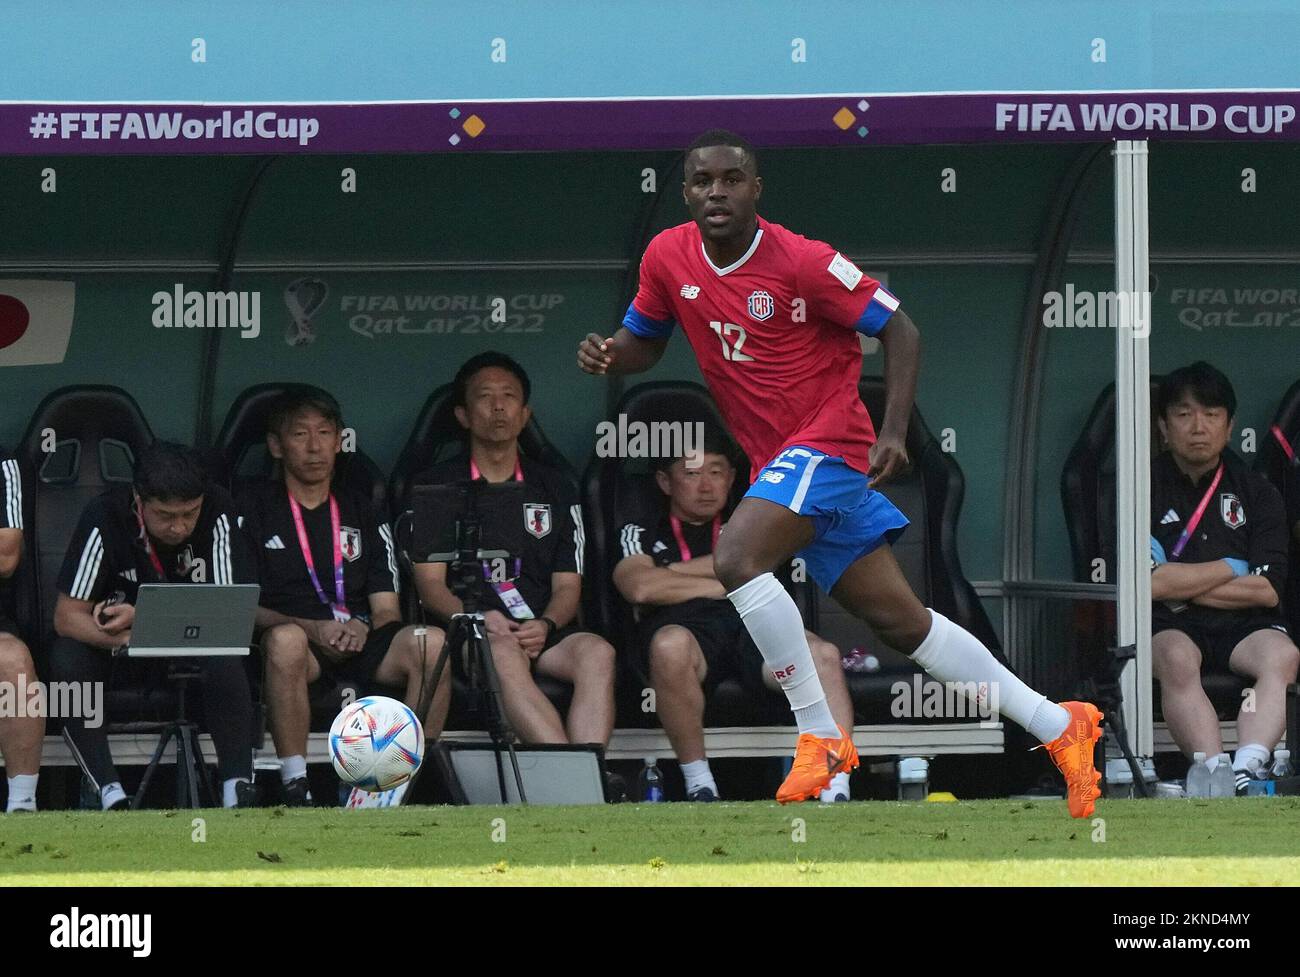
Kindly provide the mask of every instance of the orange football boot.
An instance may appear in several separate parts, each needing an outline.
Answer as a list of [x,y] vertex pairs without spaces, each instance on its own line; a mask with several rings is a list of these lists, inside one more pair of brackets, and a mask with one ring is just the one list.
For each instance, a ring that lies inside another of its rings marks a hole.
[[1101,774],[1094,766],[1095,742],[1103,736],[1100,724],[1104,716],[1092,703],[1068,701],[1059,704],[1070,712],[1070,720],[1064,732],[1054,740],[1043,745],[1066,780],[1070,815],[1075,818],[1087,818],[1093,814],[1096,800],[1100,795],[1099,785]]
[[796,752],[791,771],[777,792],[776,799],[783,804],[815,797],[828,786],[832,777],[841,772],[849,772],[859,765],[858,755],[850,737],[846,735],[842,727],[837,726],[840,738],[820,738],[808,733],[801,734],[798,739]]

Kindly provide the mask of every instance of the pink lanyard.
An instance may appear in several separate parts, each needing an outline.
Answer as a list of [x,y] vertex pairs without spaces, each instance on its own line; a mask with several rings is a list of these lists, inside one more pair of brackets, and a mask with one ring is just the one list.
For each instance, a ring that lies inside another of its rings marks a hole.
[[[690,561],[692,557],[691,551],[685,540],[681,520],[674,515],[670,515],[670,523],[683,562]],[[721,525],[720,514],[715,516],[712,525],[712,548],[716,548],[717,541],[720,533]]]
[[[483,477],[478,467],[471,457],[470,464],[470,476],[471,480],[477,480]],[[524,480],[520,461],[517,456],[514,475],[514,481],[521,482]]]
[[1222,461],[1208,489],[1181,534],[1172,551],[1173,558],[1178,559],[1186,545],[1199,523],[1209,502],[1219,483],[1224,470]]
[[1281,446],[1289,461],[1294,464],[1296,460],[1295,452],[1282,431],[1276,424],[1271,427],[1272,433]]
[[141,503],[137,500],[135,511],[139,527],[141,540],[152,565],[157,573],[160,580],[166,583],[167,579],[162,566],[160,559],[151,544],[143,518]]
[[301,550],[311,582],[320,601],[330,607],[336,620],[345,622],[352,617],[346,605],[341,537],[341,522],[338,504],[332,492],[329,497],[331,533],[336,601],[332,603],[324,593],[314,566],[314,562],[300,506],[290,492],[288,498]]

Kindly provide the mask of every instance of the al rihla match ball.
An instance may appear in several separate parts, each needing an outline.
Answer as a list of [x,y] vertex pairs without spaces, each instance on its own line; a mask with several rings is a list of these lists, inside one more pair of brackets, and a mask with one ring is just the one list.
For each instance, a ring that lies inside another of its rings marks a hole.
[[329,732],[329,752],[334,767],[342,781],[366,791],[377,792],[392,789],[407,781],[421,765],[425,734],[415,713],[404,703],[388,697],[371,696],[359,699],[344,708],[335,719]]

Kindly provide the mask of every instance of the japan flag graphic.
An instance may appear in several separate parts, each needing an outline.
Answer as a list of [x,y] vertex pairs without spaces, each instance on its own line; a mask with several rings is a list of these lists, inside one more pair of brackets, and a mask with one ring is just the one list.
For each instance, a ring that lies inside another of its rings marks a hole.
[[61,363],[65,359],[72,325],[75,302],[75,283],[67,281],[0,279],[0,366],[24,366]]

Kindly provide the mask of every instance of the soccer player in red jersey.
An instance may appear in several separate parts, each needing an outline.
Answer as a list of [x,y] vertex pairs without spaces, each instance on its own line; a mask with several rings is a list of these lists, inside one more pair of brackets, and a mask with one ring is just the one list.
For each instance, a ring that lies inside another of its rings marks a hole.
[[[910,465],[904,445],[919,369],[919,333],[897,299],[833,248],[758,217],[755,207],[763,189],[754,148],[735,133],[711,129],[687,148],[682,191],[691,220],[657,234],[641,259],[639,290],[613,337],[590,334],[578,347],[578,365],[589,374],[642,372],[658,362],[674,327],[680,323],[723,416],[755,466],[750,488],[718,540],[714,568],[770,669],[787,696],[800,731],[794,765],[776,798],[783,803],[817,796],[835,774],[858,766],[851,735],[834,723],[817,675],[797,607],[771,571],[798,554],[822,589],[872,627],[881,639],[942,681],[987,683],[1001,712],[1041,740],[1067,780],[1070,814],[1087,818],[1099,793],[1093,754],[1102,716],[1090,702],[1055,703],[1026,686],[966,630],[920,603],[902,574],[890,547],[908,521],[876,488],[901,474]],[[876,337],[884,344],[887,405],[878,437],[856,390],[862,362],[858,333]]]

